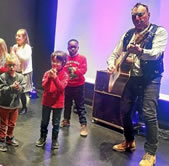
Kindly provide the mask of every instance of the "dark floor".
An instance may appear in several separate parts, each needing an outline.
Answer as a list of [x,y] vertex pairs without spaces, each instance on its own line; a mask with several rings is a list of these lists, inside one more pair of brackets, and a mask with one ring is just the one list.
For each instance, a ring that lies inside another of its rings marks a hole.
[[[112,146],[116,143],[119,143],[123,138],[121,133],[113,130],[91,122],[91,108],[88,106],[86,106],[87,110],[88,126],[89,132],[88,137],[84,138],[79,135],[80,126],[78,120],[78,116],[72,112],[72,117],[71,124],[70,128],[65,128],[60,130],[59,139],[60,148],[57,150],[51,150],[51,123],[49,126],[49,132],[48,136],[47,143],[44,148],[38,148],[35,146],[35,142],[39,137],[40,124],[41,116],[41,99],[40,97],[36,99],[32,99],[29,108],[29,112],[25,115],[20,115],[18,119],[17,124],[15,131],[15,137],[20,142],[20,146],[16,148],[12,147],[8,147],[8,152],[0,152],[0,163],[4,166],[137,166],[142,157],[144,150],[143,152],[144,136],[136,136],[136,143],[137,147],[136,151],[132,153],[128,152],[122,153],[116,152],[112,150]],[[156,166],[169,166],[169,141],[160,140],[159,147],[157,155],[157,161]]]

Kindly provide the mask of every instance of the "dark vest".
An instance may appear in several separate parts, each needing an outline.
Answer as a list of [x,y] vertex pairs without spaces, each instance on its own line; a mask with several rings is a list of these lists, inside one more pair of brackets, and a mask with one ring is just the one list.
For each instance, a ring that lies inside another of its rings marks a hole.
[[[158,76],[164,71],[163,58],[163,52],[161,57],[160,55],[160,58],[156,60],[142,60],[140,57],[140,65],[143,75],[143,76],[146,80],[150,80],[153,79]],[[158,26],[154,24],[151,24],[153,27],[150,32],[146,33],[143,39],[142,48],[148,49],[152,49],[152,42],[154,38],[156,30],[157,30]],[[129,43],[135,31],[135,28],[131,29],[125,34],[125,36],[123,42],[123,51],[126,51],[127,46]]]

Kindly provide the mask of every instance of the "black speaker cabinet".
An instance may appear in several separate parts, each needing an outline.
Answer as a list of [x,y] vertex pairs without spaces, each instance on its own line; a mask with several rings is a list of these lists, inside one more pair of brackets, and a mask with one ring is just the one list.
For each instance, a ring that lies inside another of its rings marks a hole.
[[115,96],[108,92],[109,76],[109,74],[105,71],[97,71],[96,79],[95,84],[93,102],[93,109],[92,116],[93,120],[101,122],[111,126],[116,127],[123,130],[120,114],[119,108],[120,106],[120,98]]
[[97,71],[96,77],[94,90],[102,92],[107,92],[108,94],[108,90],[110,75],[105,71]]

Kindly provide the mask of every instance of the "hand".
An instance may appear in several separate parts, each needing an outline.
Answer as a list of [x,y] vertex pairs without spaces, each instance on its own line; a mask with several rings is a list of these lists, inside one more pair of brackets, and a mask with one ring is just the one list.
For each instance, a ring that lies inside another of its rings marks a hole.
[[114,66],[108,66],[107,70],[108,74],[109,72],[110,74],[115,73],[116,69],[117,68],[113,65]]
[[56,77],[57,71],[55,68],[53,68],[49,70],[49,77],[54,78]]
[[141,54],[143,50],[140,46],[141,45],[131,43],[131,44],[128,45],[127,49],[129,53],[131,53],[139,55]]
[[21,89],[20,88],[20,86],[19,82],[15,81],[12,85],[13,88],[17,90]]
[[77,67],[72,67],[72,73],[76,73],[75,72],[77,69]]
[[69,73],[74,74],[77,69],[76,67],[69,66],[68,69]]

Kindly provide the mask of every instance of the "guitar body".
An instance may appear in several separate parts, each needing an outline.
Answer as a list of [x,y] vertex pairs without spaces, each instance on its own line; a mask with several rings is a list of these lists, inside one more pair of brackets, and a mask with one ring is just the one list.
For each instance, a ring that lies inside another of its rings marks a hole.
[[108,88],[109,86],[108,92],[112,93],[115,97],[116,96],[121,97],[123,93],[125,87],[129,79],[130,75],[128,74],[117,71],[116,73],[110,75],[109,84]]
[[[109,87],[108,91],[114,95],[120,97],[122,96],[124,89],[130,77],[130,72],[132,65],[131,63],[127,63],[125,59],[123,59],[124,57],[125,56],[121,56],[119,60],[118,58],[115,65],[116,67],[116,71],[114,73],[110,75],[109,86]],[[129,56],[126,53],[125,57]],[[123,60],[121,60],[122,58]]]

